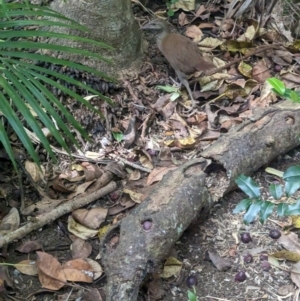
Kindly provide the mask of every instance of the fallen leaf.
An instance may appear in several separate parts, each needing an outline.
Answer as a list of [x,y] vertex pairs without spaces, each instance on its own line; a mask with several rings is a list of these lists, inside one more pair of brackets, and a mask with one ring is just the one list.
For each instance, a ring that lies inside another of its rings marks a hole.
[[60,263],[59,264],[58,260],[51,255],[47,253],[38,251],[37,254],[38,258],[36,262],[38,269],[38,276],[41,283],[43,287],[49,289],[54,290],[58,290],[63,287],[66,283],[66,279]]

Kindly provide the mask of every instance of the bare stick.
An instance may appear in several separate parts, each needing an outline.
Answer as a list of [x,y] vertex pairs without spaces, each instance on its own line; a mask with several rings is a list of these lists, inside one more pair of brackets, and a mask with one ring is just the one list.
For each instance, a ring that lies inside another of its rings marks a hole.
[[70,201],[59,206],[50,212],[34,218],[24,226],[4,236],[0,236],[0,247],[11,242],[16,239],[20,238],[34,230],[38,229],[64,215],[77,209],[89,204],[94,201],[101,197],[102,197],[115,190],[117,186],[115,182],[112,181],[104,187],[88,195],[81,197],[76,198]]

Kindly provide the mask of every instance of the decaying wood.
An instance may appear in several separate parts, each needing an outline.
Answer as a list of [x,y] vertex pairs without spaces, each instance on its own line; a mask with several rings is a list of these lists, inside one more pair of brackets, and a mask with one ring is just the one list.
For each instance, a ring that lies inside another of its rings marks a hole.
[[[243,173],[249,175],[268,163],[278,156],[287,152],[300,144],[299,138],[300,130],[300,106],[286,102],[280,105],[257,112],[253,118],[223,136],[201,154],[201,158],[190,161],[166,175],[161,182],[155,188],[148,198],[114,228],[109,231],[103,243],[103,262],[107,276],[107,301],[136,301],[139,287],[146,275],[158,267],[167,256],[172,246],[195,218],[200,218],[200,212],[207,213],[213,204],[212,199],[217,200],[235,187],[234,182],[236,176]],[[146,232],[143,228],[143,221],[152,221],[152,228]]]

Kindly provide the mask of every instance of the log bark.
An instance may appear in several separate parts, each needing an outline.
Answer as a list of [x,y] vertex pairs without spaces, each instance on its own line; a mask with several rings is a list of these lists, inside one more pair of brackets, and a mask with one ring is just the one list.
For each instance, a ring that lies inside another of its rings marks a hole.
[[[108,301],[136,301],[139,287],[147,273],[154,271],[168,255],[171,248],[185,230],[195,218],[204,218],[213,204],[212,200],[216,201],[235,188],[234,179],[240,174],[250,175],[258,169],[274,159],[299,145],[300,121],[300,105],[292,104],[288,101],[279,105],[263,110],[258,110],[255,116],[221,137],[201,154],[201,158],[190,161],[166,175],[144,202],[112,229],[107,234],[102,244],[103,262],[107,276],[107,288],[106,292]],[[145,231],[142,224],[146,221],[152,222],[152,226],[150,230]],[[118,241],[116,245],[111,242]]]

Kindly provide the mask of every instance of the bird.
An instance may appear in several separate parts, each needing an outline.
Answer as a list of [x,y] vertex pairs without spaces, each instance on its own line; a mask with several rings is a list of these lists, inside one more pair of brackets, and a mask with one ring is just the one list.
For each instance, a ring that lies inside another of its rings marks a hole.
[[197,71],[207,71],[216,67],[214,64],[204,59],[201,52],[195,43],[188,38],[178,33],[172,33],[170,27],[167,22],[161,19],[155,19],[140,28],[156,34],[156,41],[158,48],[162,53],[175,71],[180,81],[185,87],[187,90],[192,102],[192,106],[187,112],[192,111],[195,107],[195,102],[188,81],[188,76],[191,75]]

